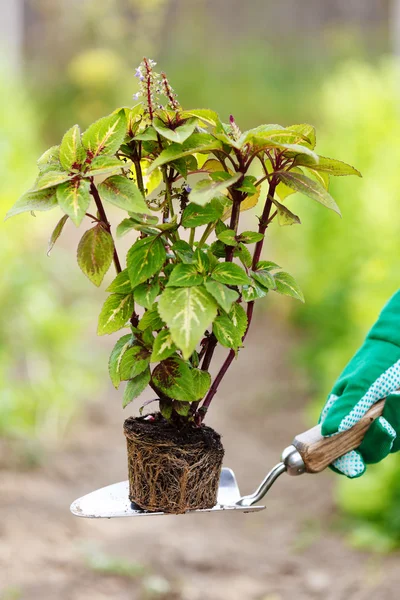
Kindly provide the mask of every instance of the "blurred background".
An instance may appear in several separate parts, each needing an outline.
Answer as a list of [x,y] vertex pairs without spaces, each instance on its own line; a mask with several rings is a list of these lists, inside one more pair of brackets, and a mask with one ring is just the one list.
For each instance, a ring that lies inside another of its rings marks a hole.
[[[386,301],[399,287],[400,221],[397,217],[400,183],[400,2],[396,0],[280,0],[212,0],[1,0],[0,5],[0,212],[4,215],[15,199],[33,183],[36,158],[76,121],[82,128],[117,106],[131,105],[136,86],[134,70],[144,55],[154,58],[169,77],[184,107],[217,109],[225,122],[232,112],[243,130],[261,123],[311,123],[317,127],[317,152],[349,162],[362,172],[363,180],[338,178],[330,188],[342,211],[343,219],[296,194],[290,199],[291,207],[301,217],[302,226],[271,228],[265,256],[296,276],[307,298],[304,306],[285,298],[266,298],[259,308],[258,321],[217,396],[208,422],[223,434],[227,465],[234,468],[245,493],[255,486],[296,434],[315,423],[325,398],[343,367],[358,347]],[[1,225],[0,340],[0,599],[80,600],[161,598],[169,600],[277,600],[314,598],[355,600],[392,598],[399,585],[400,509],[400,457],[394,455],[352,483],[331,473],[278,482],[266,500],[267,511],[250,515],[215,515],[98,523],[74,519],[67,510],[71,500],[98,487],[126,478],[121,399],[108,383],[107,358],[115,339],[96,338],[96,320],[105,290],[95,290],[79,271],[74,258],[79,235],[72,225],[66,229],[50,258],[46,256],[47,240],[58,216],[25,214]]]

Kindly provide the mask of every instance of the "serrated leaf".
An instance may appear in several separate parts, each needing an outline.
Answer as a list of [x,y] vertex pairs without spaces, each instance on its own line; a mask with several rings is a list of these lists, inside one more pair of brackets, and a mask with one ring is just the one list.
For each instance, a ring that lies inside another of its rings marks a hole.
[[49,170],[54,171],[62,171],[59,154],[60,148],[59,144],[51,147],[42,154],[37,161],[37,165],[40,173],[48,172]]
[[239,259],[245,267],[249,268],[252,264],[252,255],[243,243],[240,243],[235,247],[233,255],[235,258],[239,258]]
[[278,174],[281,181],[290,187],[318,202],[341,215],[340,210],[333,198],[321,184],[301,174],[281,171],[276,173]]
[[203,206],[210,202],[214,198],[226,191],[231,186],[235,184],[240,178],[242,174],[238,173],[222,181],[215,181],[208,179],[203,179],[196,183],[189,195],[190,202]]
[[236,246],[238,243],[236,239],[236,233],[232,229],[226,229],[217,234],[217,238],[226,245],[232,246]]
[[223,263],[219,263],[214,269],[211,274],[211,278],[222,283],[229,285],[242,285],[251,283],[250,279],[243,269],[238,265],[228,262]]
[[282,269],[281,268],[277,263],[270,261],[259,261],[256,266],[256,270],[260,270],[264,269],[269,271],[278,269]]
[[99,317],[97,334],[102,335],[114,333],[124,327],[132,315],[134,307],[132,294],[125,295],[123,294],[111,294],[104,303]]
[[6,220],[11,217],[24,212],[39,211],[47,211],[57,206],[56,188],[50,188],[45,190],[37,192],[28,192],[19,198],[7,213],[5,219]]
[[305,157],[300,157],[296,160],[296,164],[302,166],[306,166],[316,171],[326,172],[327,173],[334,176],[342,176],[355,175],[359,177],[363,177],[357,169],[350,165],[342,161],[330,158],[319,156],[319,160],[318,164],[313,164]]
[[152,126],[150,126],[140,133],[136,135],[134,139],[138,141],[153,141],[157,142],[158,140],[157,132],[155,130]]
[[250,272],[254,280],[262,287],[268,289],[276,289],[276,285],[275,280],[272,274],[267,270],[258,270],[256,271]]
[[149,383],[151,378],[150,368],[148,368],[136,377],[127,382],[123,397],[123,409],[131,402],[138,397],[145,389]]
[[113,175],[105,180],[98,186],[98,190],[102,199],[107,202],[111,203],[128,212],[145,213],[151,213],[140,191],[134,182],[122,175]]
[[112,293],[116,293],[126,295],[132,293],[132,288],[127,269],[125,269],[118,273],[117,275],[110,285],[107,287],[106,292]]
[[114,387],[118,390],[121,379],[119,373],[120,366],[121,360],[125,352],[132,345],[134,341],[134,337],[130,334],[126,334],[118,340],[113,349],[110,355],[108,366],[110,378]]
[[203,281],[203,277],[198,273],[195,264],[190,264],[178,263],[174,268],[171,273],[166,287],[186,287],[200,285]]
[[278,224],[281,226],[286,226],[296,224],[301,224],[300,218],[292,212],[285,206],[276,200],[274,198],[273,202],[277,209],[278,215]]
[[222,149],[222,143],[213,136],[205,133],[193,134],[182,144],[172,143],[169,147],[162,151],[155,161],[153,162],[148,171],[148,174],[161,165],[168,163],[195,153],[209,152],[213,150],[218,150]]
[[152,374],[152,380],[154,384],[159,390],[170,398],[181,401],[188,402],[199,400],[202,396],[198,395],[204,387],[204,378],[202,379],[203,385],[201,390],[201,380],[196,376],[196,381],[194,380],[193,373],[194,369],[191,369],[185,361],[176,356],[173,356],[161,362],[154,370]]
[[175,142],[181,144],[193,133],[197,123],[197,118],[191,118],[187,119],[185,123],[179,126],[174,129],[171,129],[167,126],[159,118],[155,118],[152,124],[155,130],[163,137],[167,139],[172,142]]
[[194,253],[193,256],[193,263],[196,267],[199,272],[199,273],[204,274],[208,273],[209,267],[209,258],[207,252],[202,250],[201,248],[197,248]]
[[139,330],[143,331],[147,329],[152,330],[150,331],[155,331],[159,330],[164,327],[164,323],[160,316],[156,305],[154,307],[146,311],[140,320],[138,326]]
[[250,244],[255,243],[263,239],[264,235],[261,233],[250,231],[244,231],[238,235],[238,240],[243,243],[246,244]]
[[159,332],[154,342],[151,358],[151,362],[157,362],[162,361],[168,358],[175,353],[177,349],[168,330],[164,329]]
[[166,259],[166,253],[164,245],[159,237],[153,235],[136,241],[134,245],[129,249],[127,256],[127,267],[133,288],[160,271]]
[[68,181],[58,186],[57,187],[57,200],[60,207],[64,213],[68,215],[76,226],[79,226],[85,216],[91,201],[89,190],[90,190],[90,181],[82,179],[78,179],[73,181]]
[[254,279],[250,285],[243,286],[242,291],[242,297],[245,302],[252,302],[260,298],[265,297],[269,290],[259,285]]
[[111,236],[99,223],[97,225],[85,232],[79,243],[77,252],[78,264],[83,272],[96,286],[100,286],[102,281],[112,262],[114,249],[114,244]]
[[154,302],[160,291],[160,286],[158,280],[154,280],[150,282],[145,282],[137,286],[134,291],[134,298],[136,303],[145,308],[149,309],[153,306]]
[[125,165],[117,158],[111,156],[101,155],[94,158],[90,164],[89,169],[85,173],[85,177],[94,176],[105,174],[119,170]]
[[214,320],[213,325],[213,332],[217,339],[219,343],[225,347],[232,348],[236,350],[241,344],[242,340],[235,327],[232,321],[228,315],[220,315]]
[[75,125],[64,134],[60,147],[59,154],[61,165],[66,171],[79,170],[81,166],[84,162],[86,157],[86,152],[82,144],[80,129],[78,125]]
[[189,228],[204,225],[218,220],[222,215],[224,210],[224,206],[221,200],[214,198],[207,204],[203,206],[191,203],[186,207],[182,215],[182,227]]
[[191,110],[187,110],[180,114],[184,118],[192,116],[199,118],[208,124],[215,126],[220,121],[219,116],[215,111],[208,109],[195,109]]
[[88,152],[88,156],[93,158],[101,154],[107,154],[112,155],[117,151],[125,138],[126,130],[126,117],[124,111],[120,110],[118,113],[114,113],[100,119],[91,125],[82,135],[82,142],[84,147]]
[[232,304],[239,298],[239,294],[225,285],[216,281],[210,279],[205,282],[205,286],[207,290],[213,297],[224,311],[228,312],[231,310]]
[[48,248],[47,255],[49,256],[50,253],[56,242],[60,236],[63,230],[65,224],[68,219],[68,215],[64,215],[58,222],[55,228],[52,233],[48,243]]
[[193,378],[193,384],[194,396],[196,396],[196,399],[200,399],[204,397],[210,387],[211,383],[211,375],[206,371],[196,368],[191,370],[192,380]]
[[133,346],[126,350],[121,358],[119,370],[120,379],[122,381],[134,378],[146,370],[150,362],[150,352],[145,348],[135,343]]
[[234,303],[229,314],[234,326],[238,336],[242,339],[246,332],[247,328],[248,321],[246,312],[240,304]]
[[276,285],[276,289],[275,291],[281,294],[293,297],[303,302],[305,301],[303,293],[295,279],[289,274],[285,272],[279,272],[274,275]]
[[179,241],[175,243],[172,247],[172,249],[175,254],[183,263],[188,264],[192,262],[194,252],[191,246],[187,242],[183,240],[179,240]]
[[30,191],[38,191],[43,190],[57,186],[71,179],[70,175],[64,171],[47,171],[38,177],[33,187]]
[[188,359],[203,336],[207,326],[213,321],[217,313],[217,304],[211,294],[206,290],[204,286],[195,286],[187,288],[166,288],[160,297],[158,305],[158,310],[161,317],[170,329],[172,338],[176,345],[182,352],[184,358]]
[[286,129],[292,131],[301,135],[302,136],[296,143],[303,145],[307,145],[310,149],[314,150],[316,143],[316,134],[314,126],[307,124],[297,124],[286,127]]

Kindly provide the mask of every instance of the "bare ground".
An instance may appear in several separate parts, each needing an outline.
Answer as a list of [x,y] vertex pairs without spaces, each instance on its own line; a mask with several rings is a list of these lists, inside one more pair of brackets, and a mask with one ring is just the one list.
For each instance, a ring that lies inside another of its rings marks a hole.
[[[100,600],[111,598],[138,600],[161,598],[168,600],[290,600],[320,599],[333,600],[392,600],[400,586],[399,556],[375,557],[350,549],[333,527],[332,473],[294,478],[282,475],[266,498],[267,510],[254,514],[222,513],[135,519],[98,520],[76,519],[67,510],[73,499],[97,488],[126,478],[125,446],[121,425],[126,414],[119,409],[120,395],[110,389],[107,397],[88,408],[68,441],[35,470],[6,469],[7,457],[1,457],[0,486],[0,600]],[[306,398],[306,386],[303,378],[290,367],[291,336],[276,322],[263,322],[259,319],[238,362],[234,364],[222,386],[207,421],[222,434],[226,452],[225,464],[234,468],[243,493],[249,493],[279,459],[281,451],[305,426],[303,415]]]

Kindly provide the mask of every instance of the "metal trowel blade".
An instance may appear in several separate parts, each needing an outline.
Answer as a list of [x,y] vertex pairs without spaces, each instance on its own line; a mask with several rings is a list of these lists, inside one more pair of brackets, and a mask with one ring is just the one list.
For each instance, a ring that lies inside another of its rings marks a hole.
[[[75,516],[87,518],[105,518],[151,516],[158,516],[170,514],[162,512],[153,512],[142,510],[131,502],[128,497],[129,491],[129,482],[125,481],[101,488],[78,499],[73,502],[70,509]],[[244,507],[237,504],[241,497],[239,489],[234,472],[228,468],[223,468],[221,473],[217,500],[217,504],[212,508],[208,509],[191,510],[184,514],[203,512],[213,512],[225,510],[238,510],[244,512],[250,512],[263,510],[266,506],[258,506]]]

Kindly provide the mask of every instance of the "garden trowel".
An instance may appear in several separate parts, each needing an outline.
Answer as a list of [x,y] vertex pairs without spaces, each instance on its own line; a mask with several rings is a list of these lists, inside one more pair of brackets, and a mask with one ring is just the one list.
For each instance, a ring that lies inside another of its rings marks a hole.
[[[344,454],[358,447],[372,422],[382,414],[385,400],[381,400],[372,407],[360,421],[352,428],[345,432],[328,437],[323,437],[319,425],[295,437],[292,445],[285,449],[282,455],[282,461],[275,466],[267,475],[253,494],[246,496],[241,496],[234,472],[228,468],[223,468],[221,473],[217,502],[214,508],[188,511],[184,514],[195,512],[209,512],[235,510],[247,512],[263,510],[266,506],[258,504],[266,494],[278,477],[285,472],[289,475],[296,476],[305,473],[319,473],[335,460]],[[73,502],[70,509],[73,514],[79,517],[94,518],[103,518],[149,516],[164,515],[169,513],[159,512],[152,512],[143,510],[129,500],[129,482],[125,481],[99,489],[80,498]]]

